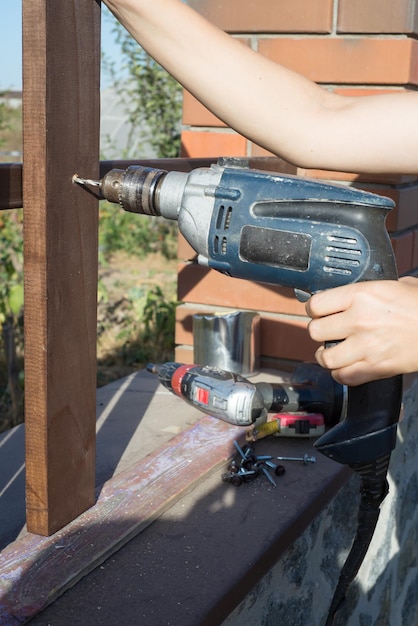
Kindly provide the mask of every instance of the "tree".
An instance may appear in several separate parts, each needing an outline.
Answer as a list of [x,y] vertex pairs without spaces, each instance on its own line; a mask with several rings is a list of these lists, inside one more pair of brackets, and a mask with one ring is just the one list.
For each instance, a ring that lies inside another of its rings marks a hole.
[[120,94],[121,102],[125,105],[131,127],[130,137],[131,153],[146,143],[151,146],[157,158],[168,158],[180,156],[180,130],[182,106],[182,89],[178,82],[169,74],[151,57],[136,42],[116,20],[113,31],[122,53],[122,62],[120,70],[115,70],[114,64],[109,63],[105,57],[104,68],[110,73],[114,86]]

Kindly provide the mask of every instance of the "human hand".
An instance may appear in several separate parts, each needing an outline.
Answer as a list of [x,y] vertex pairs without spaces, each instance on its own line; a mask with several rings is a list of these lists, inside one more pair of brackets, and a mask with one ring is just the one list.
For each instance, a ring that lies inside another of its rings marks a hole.
[[320,365],[330,370],[333,377],[339,383],[354,386],[375,380],[412,372],[418,371],[418,278],[406,277],[396,281],[378,281],[355,283],[321,292],[311,297],[306,306],[307,313],[312,319],[309,325],[309,334],[314,341],[322,342],[342,340],[330,348],[319,347],[315,356]]

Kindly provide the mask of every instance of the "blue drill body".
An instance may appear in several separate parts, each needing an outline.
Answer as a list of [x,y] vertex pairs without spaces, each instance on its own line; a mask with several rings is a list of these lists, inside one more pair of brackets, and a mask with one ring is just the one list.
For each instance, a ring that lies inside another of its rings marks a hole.
[[[179,229],[196,253],[197,262],[233,277],[293,288],[300,299],[305,299],[315,292],[359,281],[397,280],[397,270],[391,243],[385,225],[387,215],[394,205],[391,199],[345,186],[276,173],[250,169],[239,159],[220,159],[217,164],[207,168],[198,168],[188,173],[133,166],[125,170],[111,170],[100,182],[103,197],[121,204],[125,210],[150,215],[159,215],[178,222]],[[339,462],[353,466],[370,462],[389,454],[395,445],[402,391],[402,378],[398,376],[349,389],[346,417],[317,441],[316,446],[322,453]]]

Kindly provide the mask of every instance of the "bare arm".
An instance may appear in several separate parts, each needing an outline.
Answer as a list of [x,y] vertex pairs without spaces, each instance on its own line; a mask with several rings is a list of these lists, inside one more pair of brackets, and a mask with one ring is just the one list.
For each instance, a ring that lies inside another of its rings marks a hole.
[[418,173],[418,93],[405,93],[355,98],[342,97],[331,93],[299,75],[261,56],[209,23],[189,7],[178,0],[104,0],[109,8],[139,43],[187,89],[228,125],[253,141],[274,153],[300,166],[361,172]]

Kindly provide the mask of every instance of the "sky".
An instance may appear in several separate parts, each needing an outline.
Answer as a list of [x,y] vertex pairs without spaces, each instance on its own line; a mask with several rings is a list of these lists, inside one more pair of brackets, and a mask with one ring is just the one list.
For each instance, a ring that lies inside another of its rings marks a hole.
[[[22,90],[22,55],[21,51],[22,45],[21,25],[22,19],[21,0],[0,0],[0,22],[2,26],[0,41],[0,91],[9,90]],[[102,9],[102,48],[105,41],[104,49],[107,57],[117,65],[120,60],[120,51],[114,40],[114,36],[112,33],[112,19],[104,6]],[[107,78],[104,74],[102,77],[102,88],[107,86]]]

